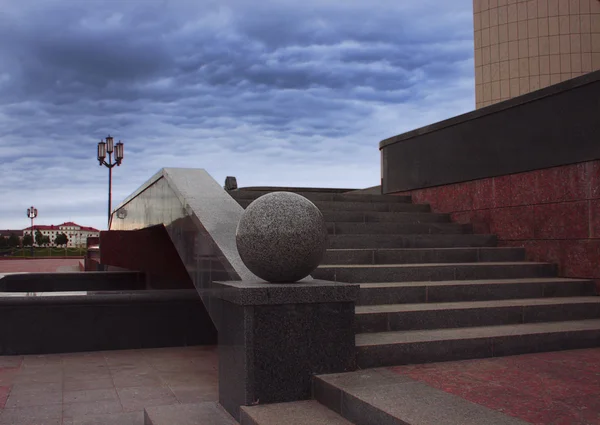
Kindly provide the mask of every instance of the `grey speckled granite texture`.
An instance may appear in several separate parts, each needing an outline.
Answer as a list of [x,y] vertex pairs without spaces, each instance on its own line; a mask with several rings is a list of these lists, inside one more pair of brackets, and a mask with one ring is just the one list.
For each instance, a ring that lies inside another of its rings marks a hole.
[[241,281],[213,282],[214,289],[213,296],[220,299],[239,305],[251,305],[316,303],[337,302],[353,302],[358,299],[360,287],[358,284],[347,284],[313,279],[310,283],[300,282],[293,285],[268,283],[260,281],[254,282]]
[[[287,285],[229,282],[216,284],[229,286],[229,290],[239,295],[232,298],[239,303],[222,300],[219,335],[219,402],[239,422],[239,406],[311,399],[311,380],[313,375],[355,370],[355,301],[359,291],[356,285],[338,285],[314,280],[312,284]],[[298,299],[284,295],[291,290]]]
[[257,276],[269,282],[280,283],[294,283],[304,278],[317,268],[323,258],[327,245],[328,236],[323,215],[315,205],[303,196],[290,192],[274,192],[259,197],[246,208],[237,226],[236,241],[239,254],[245,265]]

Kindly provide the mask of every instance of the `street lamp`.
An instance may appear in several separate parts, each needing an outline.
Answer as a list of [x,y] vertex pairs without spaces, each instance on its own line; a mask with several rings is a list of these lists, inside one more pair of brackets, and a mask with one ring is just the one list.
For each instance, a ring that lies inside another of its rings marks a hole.
[[[98,149],[97,156],[100,166],[104,165],[109,168],[108,209],[108,229],[110,229],[111,208],[112,192],[112,169],[115,165],[120,166],[124,156],[124,145],[120,140],[115,146],[113,138],[109,135],[105,140],[98,143]],[[116,162],[112,163],[112,155],[114,151]],[[105,159],[108,152],[108,163]]]
[[31,220],[31,235],[32,239],[31,244],[31,255],[33,258],[34,254],[34,248],[33,244],[34,238],[34,231],[33,222],[34,218],[36,218],[38,214],[38,210],[32,206],[31,207],[27,209],[27,215]]

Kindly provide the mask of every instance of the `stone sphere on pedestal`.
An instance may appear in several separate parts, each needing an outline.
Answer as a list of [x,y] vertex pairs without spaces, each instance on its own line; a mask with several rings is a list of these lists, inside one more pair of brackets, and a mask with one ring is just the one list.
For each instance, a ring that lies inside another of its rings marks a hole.
[[258,198],[247,207],[242,216],[236,230],[236,240],[238,251],[243,262],[255,275],[271,283],[291,283],[299,281],[314,271],[321,263],[327,247],[327,231],[324,218],[319,209],[307,198],[291,192],[272,192]]

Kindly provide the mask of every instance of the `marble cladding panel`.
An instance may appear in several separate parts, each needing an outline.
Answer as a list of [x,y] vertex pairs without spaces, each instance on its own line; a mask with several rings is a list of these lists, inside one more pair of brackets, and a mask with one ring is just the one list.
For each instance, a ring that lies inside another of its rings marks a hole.
[[558,263],[560,276],[600,279],[600,268],[598,261],[600,254],[600,161],[597,160],[527,172],[399,193],[399,195],[411,195],[415,203],[430,203],[434,212],[450,213],[453,221],[473,225],[474,233],[490,233],[498,235],[499,245],[526,247],[529,260]]

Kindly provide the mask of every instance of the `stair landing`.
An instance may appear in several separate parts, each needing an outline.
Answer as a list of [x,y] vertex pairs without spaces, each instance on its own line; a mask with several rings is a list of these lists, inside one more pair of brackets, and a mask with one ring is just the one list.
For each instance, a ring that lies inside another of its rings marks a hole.
[[323,424],[350,425],[427,425],[436,424],[459,425],[482,425],[560,424],[579,425],[600,423],[600,348],[532,354],[499,358],[425,364],[363,370],[355,372],[316,376],[314,383],[314,400],[288,403],[243,407],[241,425],[266,425],[279,424],[294,425]]

